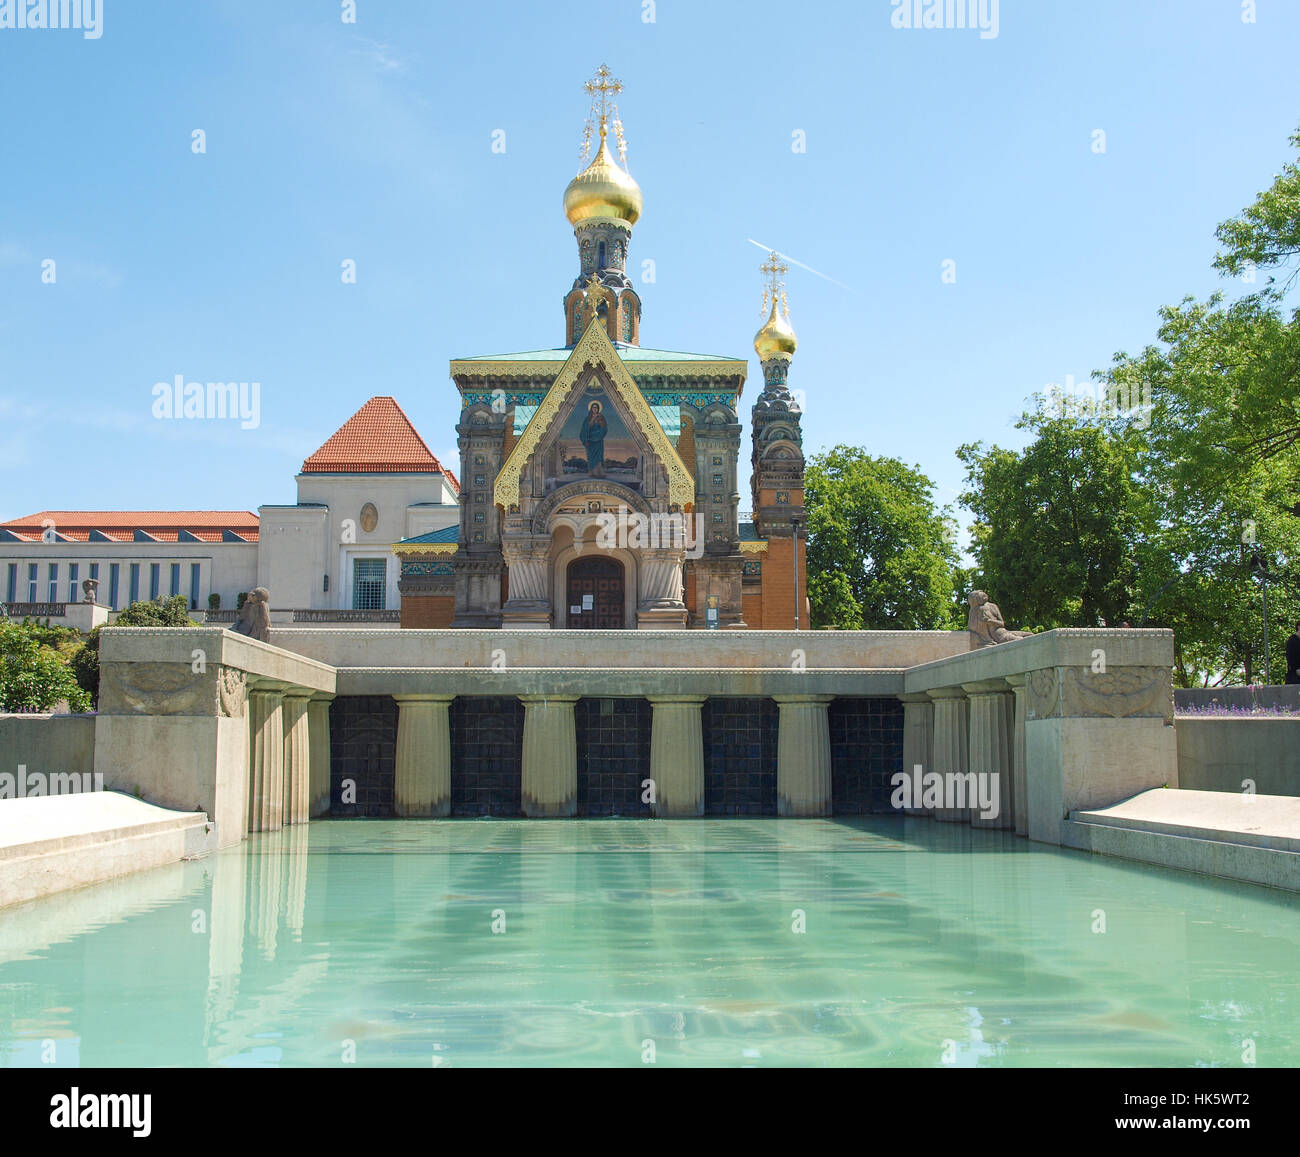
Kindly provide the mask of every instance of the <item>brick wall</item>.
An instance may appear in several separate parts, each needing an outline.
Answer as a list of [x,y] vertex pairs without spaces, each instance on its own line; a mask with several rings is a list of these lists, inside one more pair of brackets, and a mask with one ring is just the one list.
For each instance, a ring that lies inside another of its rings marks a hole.
[[450,627],[454,613],[454,595],[411,596],[407,595],[402,597],[400,611],[401,615],[400,624],[403,629],[437,629]]
[[[763,559],[762,576],[762,630],[791,630],[794,626],[794,579],[790,537],[769,539],[769,547]],[[806,544],[802,537],[799,541],[799,581],[801,606],[799,627],[809,629],[806,587]]]

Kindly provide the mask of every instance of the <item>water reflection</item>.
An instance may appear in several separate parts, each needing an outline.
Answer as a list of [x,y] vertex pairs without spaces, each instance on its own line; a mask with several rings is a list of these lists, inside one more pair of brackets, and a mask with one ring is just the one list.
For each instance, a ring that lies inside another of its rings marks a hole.
[[1297,897],[1028,844],[1005,834],[911,820],[843,821],[320,822],[253,836],[240,848],[11,909],[0,916],[0,1054],[5,1064],[39,1064],[42,1041],[55,1040],[63,1064],[211,1065],[360,1065],[627,1064],[815,1065],[1240,1064],[1242,1037],[1255,1039],[1261,1064],[1300,1064],[1300,1031],[1291,969],[1300,941]]

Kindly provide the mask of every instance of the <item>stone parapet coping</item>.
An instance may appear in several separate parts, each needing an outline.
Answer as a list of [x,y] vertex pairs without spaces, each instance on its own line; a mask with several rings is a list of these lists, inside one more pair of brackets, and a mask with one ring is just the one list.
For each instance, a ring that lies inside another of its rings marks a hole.
[[796,695],[894,698],[902,691],[902,669],[835,669],[796,671],[785,668],[694,668],[510,667],[500,671],[484,667],[351,667],[338,671],[338,695],[427,694],[516,697],[520,696],[614,698],[644,698],[663,695],[694,695],[706,697],[764,697]]
[[241,670],[254,679],[332,694],[335,689],[335,670],[331,665],[218,627],[108,627],[101,634],[100,665],[115,663],[192,663],[194,651],[201,651],[206,667],[231,667]]
[[905,690],[910,693],[957,686],[1050,668],[1073,667],[1091,668],[1098,660],[1098,651],[1107,669],[1132,666],[1171,668],[1174,660],[1174,637],[1172,631],[1164,629],[1058,629],[1023,639],[917,665],[908,669],[905,678]]

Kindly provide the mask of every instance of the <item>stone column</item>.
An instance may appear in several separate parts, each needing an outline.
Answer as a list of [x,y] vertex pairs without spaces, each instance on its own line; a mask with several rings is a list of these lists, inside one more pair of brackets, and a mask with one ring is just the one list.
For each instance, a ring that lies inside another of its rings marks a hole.
[[451,746],[449,708],[454,695],[394,695],[399,711],[396,750],[396,769],[394,803],[395,814],[400,817],[442,817],[451,814]]
[[502,609],[503,626],[514,629],[549,629],[553,620],[549,588],[550,540],[545,536],[529,536],[522,539],[504,538],[502,544],[503,557],[507,567],[508,583],[508,600]]
[[[953,774],[965,775],[968,770],[968,703],[965,693],[960,687],[930,690],[927,694],[934,702],[934,770],[942,776]],[[934,810],[934,819],[944,822],[965,822],[968,814],[965,808],[940,808]]]
[[330,811],[331,755],[330,722],[329,713],[332,696],[317,696],[311,700],[308,707],[310,764],[309,785],[309,816],[314,817],[325,815]]
[[832,777],[828,707],[834,696],[773,696],[780,709],[778,727],[778,815],[788,817],[830,816],[832,810]]
[[282,716],[282,691],[280,686],[258,685],[248,694],[249,718],[249,754],[250,758],[248,828],[250,832],[280,830],[283,819],[283,766],[284,740]]
[[638,595],[636,616],[638,629],[682,629],[686,626],[687,609],[683,600],[684,583],[683,568],[685,554],[684,549],[640,549],[638,561]]
[[1014,830],[1019,835],[1026,835],[1028,830],[1028,805],[1025,715],[1027,704],[1026,686],[1027,674],[1006,675],[1006,680],[1014,693],[1014,725],[1012,743],[1012,793],[1014,817]]
[[[1002,829],[1014,827],[1014,814],[1011,751],[1014,727],[1014,697],[1004,679],[996,678],[961,685],[970,697],[969,738],[969,769],[976,777],[977,790],[991,793],[997,816],[982,819],[978,798],[971,801],[968,809],[971,826]],[[997,792],[993,795],[991,779],[984,779],[995,774],[997,778]]]
[[654,815],[666,818],[702,816],[704,812],[704,759],[702,735],[702,706],[705,701],[704,696],[647,696],[652,706],[651,775],[655,790]]
[[524,815],[532,818],[572,816],[576,814],[577,776],[577,752],[574,707],[578,696],[532,696],[519,696],[525,708],[522,760],[522,806]]
[[[903,753],[903,771],[912,777],[913,798],[919,800],[924,772],[934,770],[934,703],[926,693],[908,693],[898,696],[904,706]],[[918,807],[903,809],[909,814],[931,815],[932,809]]]
[[284,825],[304,823],[309,820],[310,776],[310,753],[308,707],[312,692],[293,687],[284,693],[282,707],[283,741],[283,802],[282,821]]

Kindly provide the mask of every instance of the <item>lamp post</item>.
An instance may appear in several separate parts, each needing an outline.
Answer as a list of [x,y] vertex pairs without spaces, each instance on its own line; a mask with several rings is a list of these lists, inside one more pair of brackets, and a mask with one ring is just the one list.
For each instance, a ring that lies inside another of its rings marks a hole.
[[1264,684],[1268,685],[1271,679],[1270,640],[1268,609],[1268,586],[1271,576],[1261,551],[1257,547],[1252,555],[1251,569],[1261,583],[1263,611]]
[[794,579],[794,628],[797,632],[800,628],[799,568],[798,563],[798,545],[799,529],[805,517],[797,512],[791,514],[793,575]]

